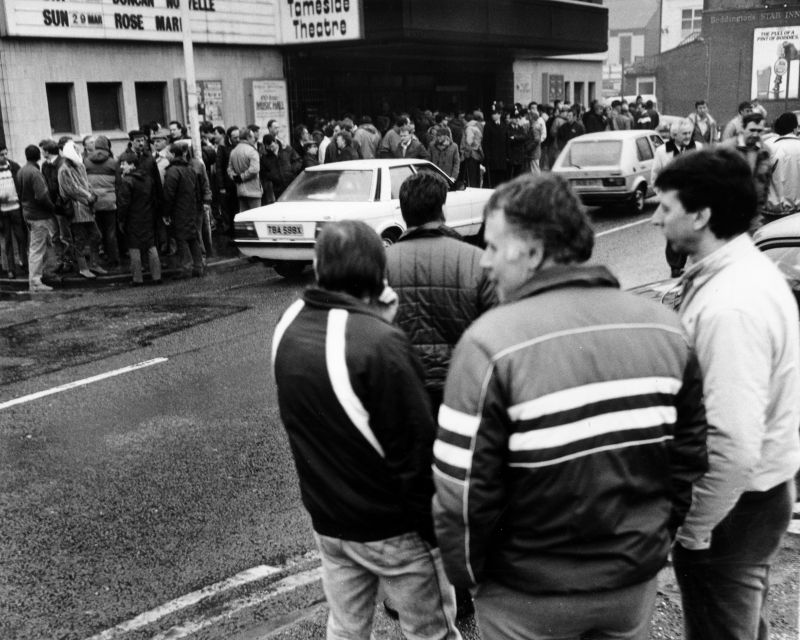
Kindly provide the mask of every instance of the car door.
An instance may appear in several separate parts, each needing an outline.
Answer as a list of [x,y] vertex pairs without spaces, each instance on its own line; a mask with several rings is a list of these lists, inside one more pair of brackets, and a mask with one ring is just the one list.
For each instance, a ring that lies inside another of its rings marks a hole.
[[484,199],[476,197],[476,192],[487,191],[467,188],[458,189],[451,179],[435,165],[431,163],[414,165],[417,172],[428,172],[436,174],[448,184],[448,192],[444,212],[447,225],[457,230],[464,235],[474,235],[478,230],[482,221]]
[[[654,155],[654,150],[651,142],[647,134],[636,138],[636,146],[637,162],[635,166],[635,173],[638,181],[640,177],[647,183],[650,179]],[[652,195],[652,185],[648,185],[648,195]]]

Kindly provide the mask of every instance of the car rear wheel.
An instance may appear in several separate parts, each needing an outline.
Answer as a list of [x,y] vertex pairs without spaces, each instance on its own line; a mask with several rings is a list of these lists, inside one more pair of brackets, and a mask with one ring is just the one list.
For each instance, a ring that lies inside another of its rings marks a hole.
[[642,213],[644,210],[647,191],[647,187],[645,184],[641,184],[635,191],[629,205],[631,213],[636,214]]
[[307,263],[302,261],[283,261],[272,265],[278,275],[284,278],[296,278],[300,276],[304,270]]

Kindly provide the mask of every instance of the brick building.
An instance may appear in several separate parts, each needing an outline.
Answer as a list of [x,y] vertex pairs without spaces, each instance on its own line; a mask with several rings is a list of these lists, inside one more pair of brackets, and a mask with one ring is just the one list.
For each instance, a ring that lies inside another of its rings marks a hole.
[[712,114],[723,123],[736,114],[736,107],[743,100],[758,98],[767,110],[769,122],[785,110],[800,110],[800,3],[796,0],[791,2],[770,0],[704,0],[701,32],[687,42],[669,51],[638,60],[626,74],[626,87],[634,87],[637,77],[650,76],[656,77],[656,92],[662,114],[684,115],[693,111],[695,100],[704,99],[708,101]]

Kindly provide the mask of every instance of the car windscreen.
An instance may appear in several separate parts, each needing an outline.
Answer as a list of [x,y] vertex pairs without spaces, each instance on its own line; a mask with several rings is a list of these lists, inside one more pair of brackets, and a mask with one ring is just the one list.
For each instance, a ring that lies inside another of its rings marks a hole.
[[598,140],[596,141],[575,141],[570,148],[569,156],[566,160],[566,164],[581,167],[619,165],[622,146],[622,142],[617,140]]
[[329,201],[352,202],[366,202],[372,200],[373,171],[369,169],[365,170],[356,170],[352,169],[342,170],[331,169],[322,171],[305,171],[294,181],[279,198],[280,202],[293,201]]
[[793,291],[796,298],[800,295],[800,247],[796,246],[783,246],[777,243],[777,246],[768,246],[762,250],[777,266],[783,274]]

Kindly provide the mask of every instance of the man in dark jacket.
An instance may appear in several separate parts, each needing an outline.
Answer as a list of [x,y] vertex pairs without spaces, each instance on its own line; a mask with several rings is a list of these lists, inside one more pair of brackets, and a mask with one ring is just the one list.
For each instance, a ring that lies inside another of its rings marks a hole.
[[128,150],[120,158],[121,177],[117,197],[117,208],[120,227],[124,232],[130,261],[133,286],[143,285],[142,252],[147,254],[151,279],[154,284],[161,283],[161,266],[155,242],[154,221],[156,215],[152,193],[152,175],[139,170],[140,157]]
[[204,275],[203,259],[198,232],[197,213],[202,207],[202,195],[199,188],[197,174],[190,164],[188,156],[189,148],[187,144],[173,143],[170,148],[173,158],[165,174],[163,193],[164,202],[163,213],[165,225],[173,228],[173,235],[177,243],[179,265],[183,271],[182,276],[188,277],[189,252],[191,255],[191,275],[197,278]]
[[551,174],[538,177],[521,176],[496,190],[487,204],[483,264],[496,286],[501,305],[480,317],[464,334],[452,356],[434,449],[436,495],[433,502],[436,530],[448,575],[456,587],[476,586],[475,604],[483,637],[576,638],[586,635],[646,640],[657,588],[657,576],[667,559],[673,537],[691,502],[692,483],[706,471],[706,425],[699,365],[676,316],[670,310],[619,290],[619,283],[603,266],[583,266],[591,256],[594,234],[579,201],[564,178]]
[[272,352],[279,407],[297,469],[303,502],[309,512],[322,560],[322,583],[329,606],[328,637],[369,639],[379,583],[400,612],[400,623],[406,637],[461,640],[454,623],[455,606],[452,588],[444,576],[432,529],[430,501],[432,495],[431,466],[434,425],[422,383],[420,367],[406,336],[390,323],[394,310],[384,285],[385,255],[381,240],[371,227],[360,221],[347,220],[324,225],[315,246],[317,286],[309,289],[284,313],[275,330]]
[[508,179],[508,143],[506,131],[507,127],[502,121],[502,113],[496,109],[491,112],[490,120],[486,122],[483,133],[482,144],[484,159],[487,171],[486,177],[489,187],[497,187]]
[[[425,373],[425,388],[429,396],[434,421],[441,405],[445,379],[454,347],[467,327],[485,311],[497,303],[494,288],[480,264],[482,250],[465,242],[456,231],[446,226],[443,210],[448,190],[446,183],[433,173],[421,172],[406,179],[401,186],[399,196],[402,215],[408,229],[387,252],[387,280],[399,296],[399,307],[396,322],[408,335],[423,365]],[[472,614],[471,598],[467,590],[458,590],[458,618]]]
[[42,292],[51,291],[52,287],[42,283],[42,278],[47,247],[57,230],[54,218],[54,206],[49,196],[47,185],[38,164],[42,154],[37,146],[30,145],[25,149],[26,163],[17,173],[18,193],[24,219],[30,230],[28,253],[29,277],[29,289],[33,292]]

